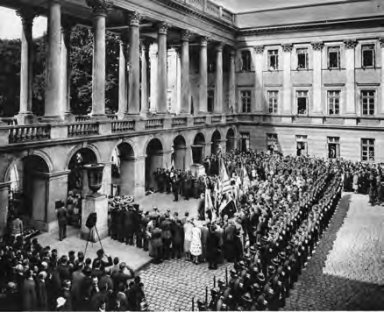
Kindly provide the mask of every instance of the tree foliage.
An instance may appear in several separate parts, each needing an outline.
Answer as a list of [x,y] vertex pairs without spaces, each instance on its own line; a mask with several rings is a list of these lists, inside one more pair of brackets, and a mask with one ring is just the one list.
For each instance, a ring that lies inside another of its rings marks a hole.
[[[70,45],[71,79],[70,89],[71,103],[71,109],[74,114],[85,114],[90,112],[92,107],[92,75],[93,53],[93,37],[91,29],[79,26],[72,30]],[[0,40],[0,61],[2,65],[0,68],[0,115],[5,116],[14,116],[19,112],[20,90],[21,40]],[[118,77],[119,55],[119,39],[113,34],[107,32],[106,39],[106,110],[108,114],[117,111],[118,103]],[[33,89],[33,112],[37,115],[43,115],[45,98],[46,73],[47,37],[45,35],[34,40],[34,51],[33,70],[34,74]]]

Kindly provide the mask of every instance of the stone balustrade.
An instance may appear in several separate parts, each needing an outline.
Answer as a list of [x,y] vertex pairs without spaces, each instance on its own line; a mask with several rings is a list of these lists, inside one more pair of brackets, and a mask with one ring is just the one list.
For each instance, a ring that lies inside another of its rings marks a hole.
[[89,135],[98,135],[99,133],[99,123],[97,122],[83,122],[79,123],[73,124],[68,125],[68,137],[88,136]]
[[176,127],[187,126],[187,118],[177,117],[179,118],[173,118],[172,121],[172,127]]
[[75,116],[75,121],[78,122],[83,122],[91,120],[91,116],[87,115],[79,115]]
[[109,120],[117,120],[118,118],[118,116],[114,114],[108,114],[106,115]]
[[5,117],[1,118],[0,122],[1,122],[9,126],[15,126],[19,123],[17,123],[17,119],[12,117]]
[[226,122],[233,122],[235,119],[233,114],[231,115],[226,115]]
[[148,119],[150,120],[146,120],[145,125],[145,129],[163,129],[164,125],[164,119]]
[[20,143],[34,141],[45,140],[50,139],[51,131],[51,125],[47,124],[42,125],[33,125],[17,126],[13,126],[9,128],[9,133],[8,140],[9,144]]
[[206,124],[206,116],[198,116],[200,117],[195,117],[194,120],[194,125],[202,125]]
[[112,124],[112,133],[127,132],[136,130],[135,129],[135,121],[133,120],[121,120],[119,121],[113,121]]
[[211,121],[212,124],[221,123],[222,121],[222,116],[220,115],[215,115],[217,116],[212,116]]

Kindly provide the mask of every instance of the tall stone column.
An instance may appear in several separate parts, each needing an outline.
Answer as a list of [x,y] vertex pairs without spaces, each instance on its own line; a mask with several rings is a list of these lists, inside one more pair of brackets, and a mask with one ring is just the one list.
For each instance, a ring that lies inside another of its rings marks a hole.
[[165,114],[167,111],[167,90],[168,86],[167,79],[167,37],[168,25],[164,23],[161,23],[158,28],[158,66],[157,89],[157,95],[158,93],[157,102],[157,112],[160,114]]
[[177,49],[176,52],[176,71],[177,69],[176,78],[176,89],[177,87],[176,96],[176,112],[177,114],[180,113],[181,109],[181,96],[182,90],[181,92],[182,87],[181,78],[182,67],[181,60],[181,56],[180,49]]
[[255,103],[256,109],[254,110],[258,113],[264,113],[265,111],[265,107],[263,97],[263,64],[264,46],[256,46],[254,50],[255,50],[256,55],[255,56]]
[[123,119],[128,111],[128,96],[127,73],[127,67],[128,45],[127,46],[128,39],[128,35],[127,31],[123,31],[120,36],[119,62],[119,76],[118,111],[118,115],[119,119]]
[[313,112],[311,113],[321,115],[323,114],[322,99],[322,50],[324,45],[323,42],[312,42],[313,56]]
[[199,93],[199,110],[195,110],[201,113],[207,113],[207,102],[208,74],[207,67],[208,62],[207,49],[208,38],[206,37],[202,37],[200,43],[200,55],[199,72],[200,76]]
[[189,45],[189,41],[191,34],[188,30],[183,30],[181,34],[181,43],[182,41],[181,50],[181,114],[189,114],[191,110],[190,107],[191,103],[190,102],[190,68]]
[[287,44],[282,46],[283,50],[283,114],[290,115],[292,114],[292,93],[291,70],[291,54],[293,46],[291,44]]
[[150,66],[150,112],[153,113],[157,112],[158,94],[157,95],[158,83],[158,47],[157,43],[155,43],[150,46],[149,52]]
[[23,124],[27,123],[27,118],[32,116],[32,101],[33,93],[32,95],[33,81],[33,58],[34,48],[32,35],[33,21],[36,16],[36,13],[29,9],[26,9],[17,11],[17,15],[21,17],[22,23],[21,50],[21,59],[20,82],[20,103],[19,112],[18,116],[19,124]]
[[70,46],[70,41],[72,30],[76,25],[76,21],[68,16],[64,16],[62,19],[62,46],[61,50],[62,54],[62,98],[64,110],[64,116],[67,121],[72,121],[71,107],[70,102],[70,95],[71,91],[70,87],[71,83],[71,76],[72,72],[70,58],[71,47]]
[[48,27],[48,41],[47,70],[45,101],[45,118],[51,120],[62,120],[64,117],[64,107],[63,107],[60,95],[61,83],[61,78],[63,73],[61,61],[61,7],[60,0],[49,0]]
[[356,115],[356,109],[355,88],[356,81],[355,78],[355,48],[357,44],[356,41],[349,40],[344,41],[345,46],[346,78],[346,109],[345,113],[349,115]]
[[[384,114],[384,70],[382,70],[381,73],[381,101],[380,108],[379,110],[380,114]],[[381,67],[384,68],[384,38],[380,38],[381,56]]]
[[228,106],[229,112],[237,112],[236,103],[236,86],[235,61],[236,54],[235,50],[231,50],[230,53],[229,75],[229,108]]
[[92,8],[93,18],[94,46],[93,57],[92,104],[92,116],[96,118],[103,118],[105,115],[105,102],[106,58],[106,18],[108,10],[112,7],[113,3],[111,0],[86,0],[88,5]]
[[143,156],[137,156],[135,159],[135,198],[136,200],[145,196],[145,163],[146,155],[141,155]]
[[224,46],[221,42],[216,48],[216,66],[215,87],[215,100],[216,98],[214,112],[217,113],[222,113],[223,111],[223,46]]
[[145,115],[149,112],[148,101],[148,80],[147,73],[148,67],[147,63],[148,53],[148,47],[147,43],[143,41],[141,47],[142,47],[141,52],[141,113]]
[[139,30],[140,16],[138,12],[133,12],[130,16],[129,23],[130,27],[129,44],[129,65],[130,69],[129,74],[129,91],[128,114],[139,114],[140,110],[140,52],[140,37]]

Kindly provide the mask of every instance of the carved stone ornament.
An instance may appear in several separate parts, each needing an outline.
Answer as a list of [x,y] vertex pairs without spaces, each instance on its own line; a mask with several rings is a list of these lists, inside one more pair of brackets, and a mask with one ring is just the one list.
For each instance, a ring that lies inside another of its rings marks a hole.
[[129,24],[130,26],[134,26],[138,27],[140,23],[141,17],[140,13],[136,12],[133,12],[129,14]]
[[169,26],[167,23],[163,22],[159,24],[158,25],[158,33],[160,34],[167,35],[168,30]]
[[324,43],[319,41],[320,42],[312,42],[311,44],[314,51],[321,51],[323,48],[324,47]]
[[346,50],[347,49],[354,49],[356,47],[357,43],[355,40],[345,40],[344,42]]
[[202,38],[201,36],[200,42],[200,46],[202,46],[206,47],[208,44],[209,38],[205,36],[203,36]]
[[35,18],[39,15],[35,9],[26,7],[16,11],[17,16],[19,16],[24,24],[32,26],[34,18]]
[[100,14],[106,15],[108,12],[113,6],[114,5],[113,0],[86,0],[87,5],[92,9],[93,13],[97,15]]
[[292,52],[293,46],[292,44],[284,44],[283,46],[282,44],[283,51],[286,52]]
[[264,46],[256,46],[254,47],[256,54],[263,54],[264,50]]
[[185,42],[189,42],[189,41],[191,37],[191,32],[187,30],[182,30],[181,35],[181,41]]

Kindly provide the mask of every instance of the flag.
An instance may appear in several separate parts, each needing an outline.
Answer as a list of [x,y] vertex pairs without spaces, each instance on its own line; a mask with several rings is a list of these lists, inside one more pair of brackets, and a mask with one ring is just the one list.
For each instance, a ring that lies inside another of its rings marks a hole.
[[221,193],[223,194],[227,193],[232,190],[231,183],[226,170],[224,162],[223,164],[221,158],[220,160],[220,171],[219,176],[221,183]]
[[246,169],[244,165],[242,165],[242,169],[243,181],[243,190],[246,192],[249,188],[251,183]]
[[205,211],[211,211],[212,213],[212,222],[216,220],[216,214],[215,210],[213,206],[211,195],[211,190],[207,188],[206,187],[205,196]]

